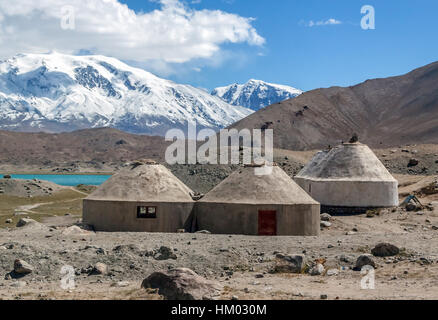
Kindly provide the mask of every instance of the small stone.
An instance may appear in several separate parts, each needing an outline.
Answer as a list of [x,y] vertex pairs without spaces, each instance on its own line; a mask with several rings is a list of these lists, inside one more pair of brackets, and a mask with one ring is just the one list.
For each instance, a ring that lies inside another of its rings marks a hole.
[[195,232],[195,233],[202,234],[211,234],[211,232],[207,230],[203,230],[199,231]]
[[418,160],[414,158],[413,158],[409,160],[408,167],[413,167],[418,165],[419,164],[419,160]]
[[410,204],[409,202],[406,206],[406,210],[409,212],[417,210],[417,206],[414,204],[410,202]]
[[394,256],[398,254],[399,254],[400,250],[399,248],[391,244],[387,243],[378,243],[371,251],[371,252],[374,256],[381,257],[385,257]]
[[264,275],[262,274],[257,274],[256,273],[255,278],[264,278]]
[[357,270],[361,270],[363,266],[364,266],[368,265],[373,267],[374,269],[375,267],[375,263],[373,259],[373,256],[368,254],[364,254],[360,256],[359,256],[356,261],[355,268],[353,269]]
[[331,226],[332,224],[330,222],[326,221],[322,221],[321,220],[320,225],[322,228],[327,228]]
[[11,219],[6,219],[5,222],[6,224],[10,224],[14,221]]
[[33,268],[30,264],[25,261],[20,259],[16,259],[14,262],[14,272],[18,274],[23,274],[23,275],[32,273],[33,272]]
[[327,300],[328,299],[328,295],[326,294],[321,294],[320,297],[321,300]]
[[319,264],[317,264],[311,269],[309,273],[310,273],[311,276],[315,276],[320,275],[325,271],[325,269],[323,265],[318,263]]
[[320,215],[321,221],[330,221],[332,218],[333,217],[329,214],[327,213],[323,213]]
[[235,300],[233,301],[239,300],[239,297],[235,295],[234,294],[231,298],[231,300]]
[[281,253],[277,253],[276,257],[280,262],[281,260],[281,264],[275,266],[275,272],[294,273],[300,273],[305,269],[306,265],[306,259],[305,255],[286,255]]
[[154,259],[159,260],[166,260],[171,259],[176,260],[177,258],[177,257],[171,248],[164,246],[162,246],[157,252],[154,256]]
[[90,273],[90,275],[106,275],[108,272],[108,266],[106,264],[98,262],[99,263],[96,263]]
[[16,226],[17,227],[23,227],[27,225],[33,224],[37,224],[39,223],[35,221],[35,220],[27,218],[21,218],[18,222]]
[[337,269],[329,269],[326,274],[328,276],[334,276],[339,274],[339,270]]
[[17,288],[21,288],[26,287],[27,284],[26,281],[15,281],[9,286]]
[[127,287],[129,286],[129,282],[125,281],[118,281],[120,282],[116,282],[112,284],[112,287],[117,287],[121,288],[123,287]]

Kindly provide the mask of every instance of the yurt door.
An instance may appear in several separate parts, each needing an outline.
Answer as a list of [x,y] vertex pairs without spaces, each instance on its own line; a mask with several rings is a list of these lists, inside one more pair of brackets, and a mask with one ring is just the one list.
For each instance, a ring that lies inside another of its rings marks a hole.
[[258,224],[258,234],[264,236],[273,236],[277,234],[276,221],[276,211],[259,211]]

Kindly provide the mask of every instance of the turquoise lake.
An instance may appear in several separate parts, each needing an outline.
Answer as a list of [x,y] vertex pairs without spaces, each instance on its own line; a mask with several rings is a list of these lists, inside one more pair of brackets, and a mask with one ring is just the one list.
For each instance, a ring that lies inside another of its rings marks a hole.
[[33,180],[31,179],[44,180],[48,181],[64,186],[76,186],[80,184],[89,185],[93,185],[97,186],[101,184],[111,177],[111,175],[61,175],[39,174],[14,174],[10,176],[14,179],[18,179]]

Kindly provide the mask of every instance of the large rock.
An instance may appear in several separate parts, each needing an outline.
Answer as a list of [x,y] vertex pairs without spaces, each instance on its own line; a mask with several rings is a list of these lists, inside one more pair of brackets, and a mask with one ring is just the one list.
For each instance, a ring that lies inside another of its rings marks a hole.
[[374,256],[381,257],[395,256],[395,255],[399,254],[400,251],[399,248],[391,244],[387,243],[378,243],[371,251],[371,252]]
[[330,214],[326,213],[322,213],[320,216],[321,221],[329,221],[333,218],[332,217]]
[[296,255],[287,255],[280,253],[279,252],[276,256],[278,262],[274,269],[275,272],[294,273],[301,273],[305,270],[306,266],[306,259],[305,255],[300,254]]
[[179,268],[177,269],[173,269],[166,272],[155,272],[143,281],[142,288],[158,289],[158,293],[163,296],[168,300],[208,300],[219,296],[222,289],[221,285],[217,282],[208,280],[198,275],[192,270],[185,268]]
[[359,256],[356,261],[356,263],[354,269],[357,270],[361,270],[363,266],[369,265],[373,267],[374,268],[376,267],[375,263],[373,259],[373,256],[368,254],[364,254],[364,255]]
[[14,272],[17,274],[21,275],[25,275],[33,272],[33,266],[32,266],[28,263],[25,261],[20,259],[16,259],[14,262]]

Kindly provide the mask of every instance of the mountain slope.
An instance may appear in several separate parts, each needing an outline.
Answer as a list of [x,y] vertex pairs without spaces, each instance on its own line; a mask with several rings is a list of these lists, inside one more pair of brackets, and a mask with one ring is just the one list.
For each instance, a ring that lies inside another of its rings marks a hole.
[[197,122],[200,128],[212,128],[216,130],[243,118],[253,112],[245,108],[232,106],[200,89],[185,85],[181,85],[157,77],[141,69],[133,68],[115,59],[102,56],[74,56],[53,53],[49,54],[21,54],[0,63],[0,129],[27,131],[48,131],[55,132],[98,127],[111,127],[135,133],[164,135],[169,128],[187,128],[186,121]]
[[242,85],[240,84],[234,84],[224,87],[220,87],[213,90],[211,94],[214,96],[218,96],[228,103],[237,106],[242,106],[254,110],[258,110],[275,103],[294,98],[303,93],[301,90],[289,86],[279,85],[251,79],[246,83]]
[[373,146],[391,146],[410,143],[438,143],[438,61],[402,76],[380,79],[369,80],[361,84],[347,88],[335,87],[310,91],[303,94],[296,98],[267,107],[232,125],[234,129],[268,127],[274,129],[274,145],[279,148],[293,149],[298,150],[319,148],[337,144],[350,138],[353,132],[358,133],[360,140]]
[[171,143],[165,141],[163,137],[131,134],[110,128],[95,128],[54,134],[40,132],[36,133],[6,131],[0,130],[0,164],[12,164],[16,166],[36,165],[53,167],[62,163],[88,162],[92,164],[101,164],[105,162],[131,161],[143,158],[149,158],[157,160],[163,160],[166,148]]

